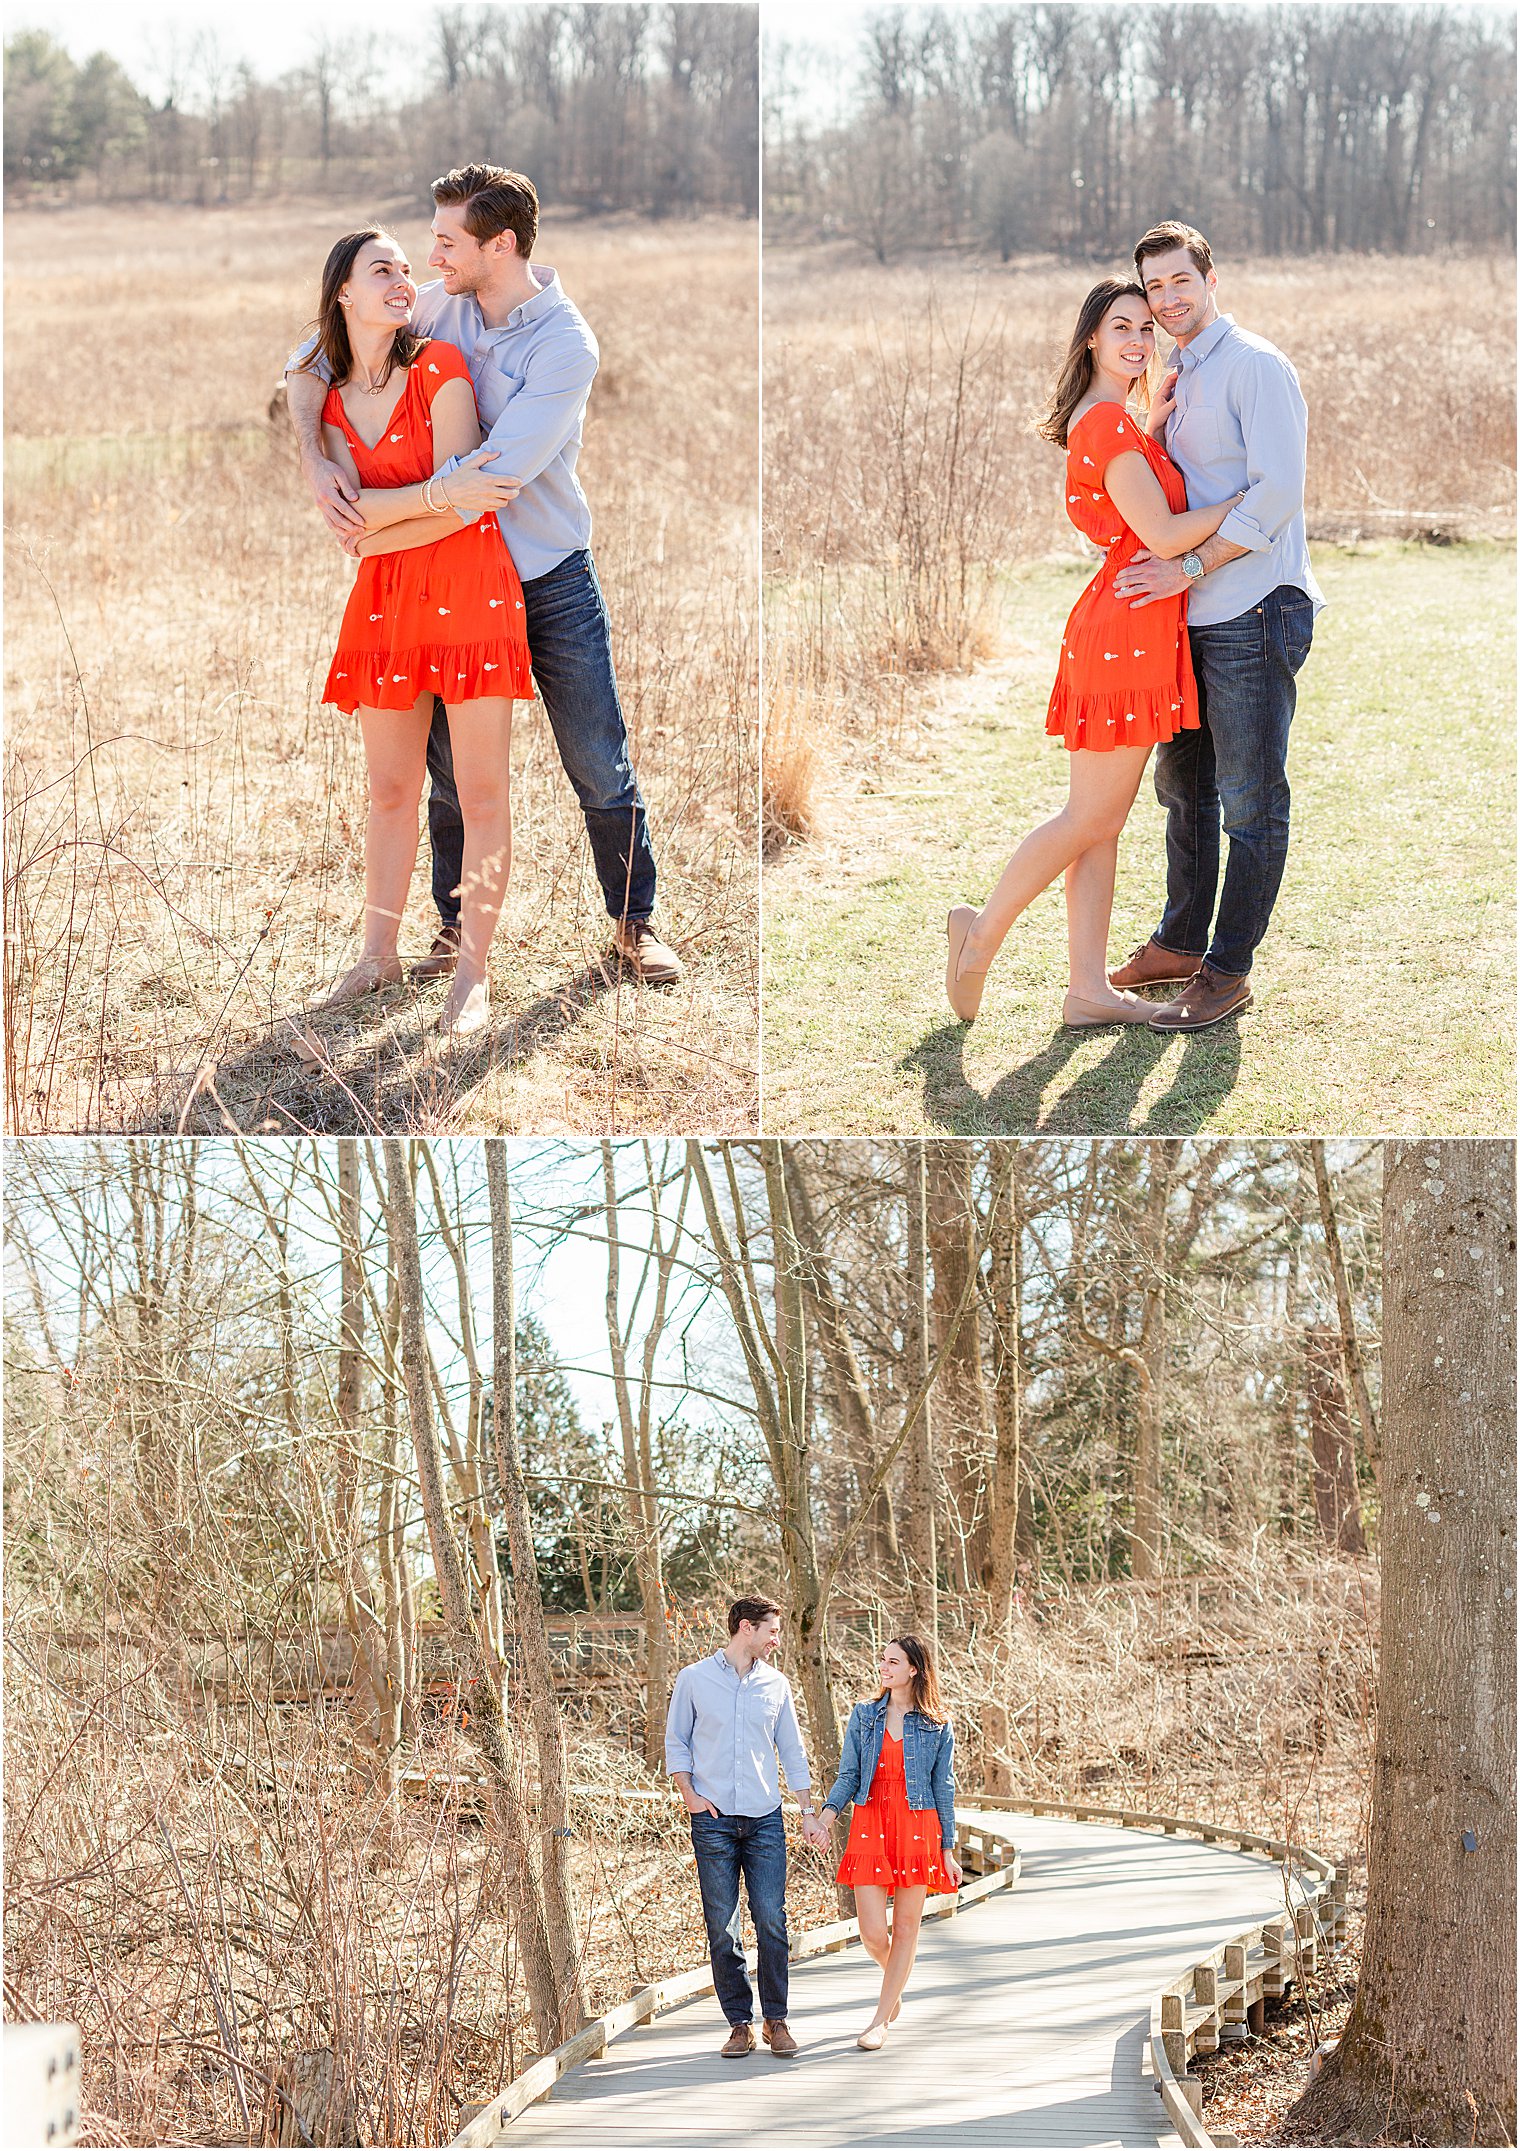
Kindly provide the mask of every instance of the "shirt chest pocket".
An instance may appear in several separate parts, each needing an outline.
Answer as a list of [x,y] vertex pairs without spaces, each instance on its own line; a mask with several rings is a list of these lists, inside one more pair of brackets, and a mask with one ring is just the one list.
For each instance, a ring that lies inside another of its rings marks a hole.
[[525,386],[526,376],[489,358],[477,358],[473,373],[477,407],[483,425],[488,431]]
[[1170,432],[1169,444],[1190,461],[1200,464],[1213,463],[1222,453],[1223,437],[1218,413],[1195,402],[1179,414]]
[[781,1709],[781,1700],[779,1696],[762,1694],[752,1699],[747,1721],[760,1743],[773,1743]]

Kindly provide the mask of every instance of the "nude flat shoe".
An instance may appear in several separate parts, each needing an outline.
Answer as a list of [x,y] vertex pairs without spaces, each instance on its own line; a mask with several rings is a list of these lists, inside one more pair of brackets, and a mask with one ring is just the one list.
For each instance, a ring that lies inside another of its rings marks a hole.
[[987,972],[961,969],[961,957],[968,931],[978,914],[975,906],[959,905],[952,908],[947,917],[948,955],[946,977],[946,993],[953,1012],[963,1023],[974,1021],[981,1004]]
[[402,981],[403,971],[399,958],[361,958],[335,986],[321,1006],[325,1008],[333,1008],[383,990]]
[[884,2025],[876,2025],[859,2035],[856,2042],[858,2048],[872,2052],[880,2050],[884,2044],[888,2028]]
[[1157,1004],[1127,991],[1121,995],[1124,1007],[1116,1008],[1068,992],[1063,1002],[1063,1027],[1074,1029],[1094,1028],[1131,1024],[1148,1024],[1154,1015]]
[[465,993],[460,995],[457,977],[438,1019],[436,1026],[441,1035],[452,1037],[467,1036],[485,1029],[490,1022],[491,1012],[489,979],[481,979]]

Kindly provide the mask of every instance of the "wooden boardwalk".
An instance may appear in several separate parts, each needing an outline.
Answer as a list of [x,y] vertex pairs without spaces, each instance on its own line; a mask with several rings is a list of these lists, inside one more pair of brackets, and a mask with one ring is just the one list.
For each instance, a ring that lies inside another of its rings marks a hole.
[[741,2063],[717,2058],[726,2027],[712,1995],[677,2008],[612,2042],[604,2056],[569,2072],[548,2097],[527,2109],[497,2140],[508,2146],[605,2147],[709,2147],[741,2140],[754,2151],[812,2151],[812,2147],[1007,2147],[1011,2150],[1178,2144],[1158,2097],[1142,2074],[1152,1998],[1189,1962],[1234,1930],[1284,1913],[1281,1872],[1266,1861],[1216,1845],[1042,1816],[986,1815],[962,1807],[957,1813],[1011,1834],[1023,1854],[1022,1880],[952,1917],[927,1924],[903,2015],[880,2054],[862,2053],[853,2040],[869,2019],[880,1975],[858,1946],[793,1967],[789,2021],[804,2050],[794,2063],[778,2063],[762,2048]]

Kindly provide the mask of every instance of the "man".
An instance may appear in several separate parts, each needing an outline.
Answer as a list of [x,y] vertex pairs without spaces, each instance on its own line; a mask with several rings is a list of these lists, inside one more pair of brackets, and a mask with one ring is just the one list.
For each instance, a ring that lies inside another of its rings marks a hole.
[[756,1934],[763,2038],[776,2058],[795,2056],[799,2047],[786,2022],[789,1946],[785,1914],[786,1852],[777,1756],[802,1812],[804,1835],[813,1843],[828,1841],[810,1801],[810,1778],[789,1682],[769,1663],[781,1640],[781,1611],[773,1599],[743,1596],[728,1609],[729,1643],[677,1674],[666,1718],[666,1764],[688,1810],[717,1997],[731,2029],[721,2056],[739,2059],[755,2050],[752,1990],[741,1942],[740,1880],[744,1882]]
[[[441,482],[450,505],[467,518],[495,510],[521,580],[532,669],[566,771],[579,799],[618,952],[646,983],[666,985],[680,978],[681,962],[654,932],[655,866],[614,674],[607,610],[588,548],[592,515],[576,474],[586,405],[599,360],[597,341],[552,270],[530,260],[538,229],[537,192],[525,175],[478,163],[452,171],[434,183],[433,250],[428,259],[440,279],[419,289],[411,326],[456,345],[468,362],[486,440],[478,456],[448,464]],[[448,975],[457,965],[464,830],[453,775],[445,705],[436,698],[428,748],[433,893],[441,924],[429,956],[413,969],[417,979]],[[329,528],[351,543],[363,531],[348,479],[324,454],[320,416],[327,385],[316,374],[286,370],[287,400],[308,482]]]
[[[1304,516],[1307,415],[1296,372],[1282,352],[1217,311],[1217,278],[1207,240],[1189,225],[1166,221],[1148,230],[1135,249],[1136,269],[1160,325],[1177,341],[1175,403],[1164,445],[1184,476],[1190,506],[1210,506],[1243,489],[1245,497],[1198,550],[1166,562],[1143,551],[1115,578],[1115,591],[1138,607],[1185,589],[1201,725],[1157,749],[1154,787],[1167,813],[1167,902],[1152,938],[1108,976],[1116,989],[1178,983],[1182,992],[1159,1006],[1150,1027],[1162,1032],[1203,1030],[1244,1008],[1251,1000],[1250,971],[1280,889],[1289,837],[1288,733],[1296,702],[1295,678],[1309,651],[1316,614],[1325,602],[1309,563]],[[1221,825],[1230,842],[1216,913]]]

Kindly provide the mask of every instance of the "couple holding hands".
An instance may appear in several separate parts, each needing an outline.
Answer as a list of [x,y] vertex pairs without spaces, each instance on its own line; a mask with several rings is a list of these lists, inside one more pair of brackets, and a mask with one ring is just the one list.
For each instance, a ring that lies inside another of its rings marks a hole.
[[908,1633],[888,1642],[881,1655],[879,1692],[852,1710],[837,1776],[820,1811],[811,1807],[810,1776],[789,1682],[770,1662],[781,1642],[781,1607],[754,1595],[737,1599],[728,1610],[728,1643],[677,1675],[666,1716],[665,1760],[688,1811],[716,1992],[730,2029],[721,2055],[736,2060],[755,2051],[752,1990],[742,1945],[741,1880],[755,1926],[762,2038],[774,2057],[790,2058],[800,2050],[787,2022],[789,1944],[785,1914],[786,1852],[777,1759],[801,1808],[803,1835],[816,1850],[827,1848],[834,1820],[853,1803],[850,1831],[835,1880],[854,1890],[862,1943],[883,1974],[876,2011],[855,2042],[863,2051],[879,2051],[899,2014],[916,1953],[925,1898],[959,1890],[963,1873],[955,1856],[953,1733],[941,1703],[932,1655],[924,1641]]

